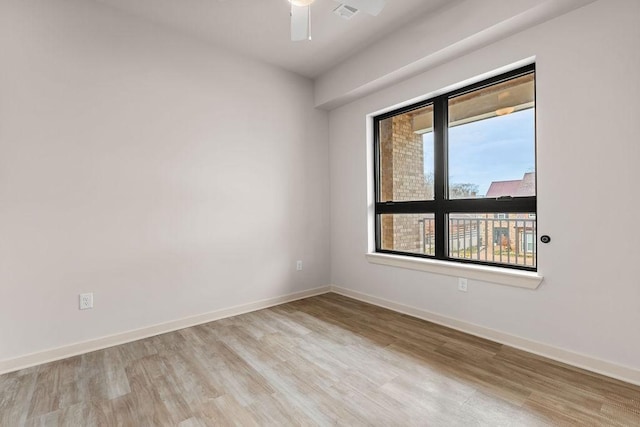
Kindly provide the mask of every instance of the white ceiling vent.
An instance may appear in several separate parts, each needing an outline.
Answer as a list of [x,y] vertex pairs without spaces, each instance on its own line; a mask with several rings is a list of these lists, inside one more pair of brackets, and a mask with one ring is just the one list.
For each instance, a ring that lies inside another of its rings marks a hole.
[[358,13],[358,9],[355,8],[344,4],[340,4],[333,12],[337,15],[344,19],[348,20]]

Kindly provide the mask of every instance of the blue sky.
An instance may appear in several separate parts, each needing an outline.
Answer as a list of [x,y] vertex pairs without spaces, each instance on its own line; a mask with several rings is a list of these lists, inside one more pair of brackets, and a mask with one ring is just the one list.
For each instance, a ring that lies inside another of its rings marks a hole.
[[[478,195],[485,195],[492,181],[514,180],[521,179],[524,173],[535,170],[535,146],[534,131],[535,115],[533,108],[509,114],[454,127],[449,130],[449,180],[450,184],[463,183],[470,183],[477,184],[479,188]],[[423,135],[424,147],[425,174],[433,172],[433,133]]]

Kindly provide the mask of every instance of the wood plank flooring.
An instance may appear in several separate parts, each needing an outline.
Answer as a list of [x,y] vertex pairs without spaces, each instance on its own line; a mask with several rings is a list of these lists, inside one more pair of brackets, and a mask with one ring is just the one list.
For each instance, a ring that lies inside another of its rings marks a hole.
[[640,388],[463,333],[334,294],[327,294],[174,332],[0,376],[0,426],[161,426],[262,425],[485,426],[589,425],[640,426]]

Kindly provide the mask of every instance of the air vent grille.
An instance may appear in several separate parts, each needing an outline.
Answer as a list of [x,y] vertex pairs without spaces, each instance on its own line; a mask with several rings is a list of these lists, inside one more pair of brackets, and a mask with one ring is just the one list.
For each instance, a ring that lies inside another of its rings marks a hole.
[[358,9],[342,4],[332,11],[337,15],[344,19],[348,20],[358,13]]

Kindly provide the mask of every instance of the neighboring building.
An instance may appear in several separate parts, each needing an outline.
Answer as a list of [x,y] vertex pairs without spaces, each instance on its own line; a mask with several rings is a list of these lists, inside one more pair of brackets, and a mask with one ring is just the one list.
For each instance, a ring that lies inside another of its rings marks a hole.
[[[485,254],[491,253],[493,257],[498,256],[503,263],[505,255],[510,260],[512,256],[515,260],[513,264],[524,265],[535,265],[536,239],[536,213],[494,213],[485,215],[486,220],[484,233],[487,237],[484,245],[490,248]],[[503,196],[523,197],[536,195],[535,172],[524,173],[522,180],[493,181],[484,197],[495,198]]]
[[[450,223],[448,244],[449,256],[456,258],[525,266],[536,266],[536,213],[496,213],[481,214],[454,214],[449,219]],[[493,181],[484,197],[493,199],[502,196],[522,197],[535,195],[535,172],[525,174],[521,180]],[[424,218],[424,248],[423,253],[430,253],[433,249],[432,244],[434,237],[433,220]]]
[[485,197],[490,198],[496,198],[502,196],[522,197],[527,196],[535,196],[535,172],[529,172],[524,174],[523,178],[520,180],[496,181],[492,182]]

